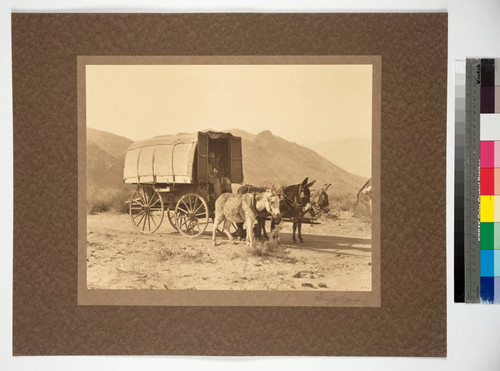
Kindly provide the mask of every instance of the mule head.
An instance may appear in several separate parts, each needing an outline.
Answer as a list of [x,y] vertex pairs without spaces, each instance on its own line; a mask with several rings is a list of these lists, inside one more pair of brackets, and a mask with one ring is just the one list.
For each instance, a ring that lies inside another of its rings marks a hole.
[[265,200],[265,207],[268,213],[270,213],[273,217],[278,218],[280,214],[280,200],[279,196],[276,196],[272,190],[268,189],[263,193],[263,197]]
[[317,203],[317,205],[322,212],[328,213],[330,209],[329,206],[329,202],[328,195],[323,189],[320,193]]
[[299,191],[298,197],[299,199],[299,204],[301,205],[303,213],[304,212],[306,212],[310,210],[312,205],[310,199],[311,193],[309,188],[316,182],[315,180],[309,183],[308,182],[308,177],[303,180],[303,181],[299,186],[298,192]]

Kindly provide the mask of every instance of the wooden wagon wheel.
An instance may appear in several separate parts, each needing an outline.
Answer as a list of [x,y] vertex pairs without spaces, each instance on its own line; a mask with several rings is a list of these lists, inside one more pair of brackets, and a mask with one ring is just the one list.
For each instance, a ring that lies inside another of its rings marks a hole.
[[175,209],[175,220],[178,231],[184,235],[193,238],[197,237],[205,231],[209,222],[209,212],[207,202],[198,194],[191,193],[183,196],[177,203]]
[[150,186],[138,186],[132,197],[129,207],[129,211],[132,223],[139,232],[146,234],[154,233],[160,226],[164,217],[164,204],[161,195]]
[[167,216],[167,218],[169,222],[174,229],[174,230],[178,231],[178,230],[175,219],[175,211],[170,209],[171,208],[167,208],[166,212]]

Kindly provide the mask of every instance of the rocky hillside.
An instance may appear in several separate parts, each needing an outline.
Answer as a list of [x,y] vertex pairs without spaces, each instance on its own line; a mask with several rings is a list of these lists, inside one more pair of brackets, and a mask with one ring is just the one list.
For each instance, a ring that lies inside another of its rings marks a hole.
[[119,189],[123,187],[122,178],[123,180],[123,169],[125,156],[127,148],[132,142],[131,140],[123,137],[105,132],[89,128],[87,130],[87,184],[89,191],[96,188],[107,189]]
[[300,183],[306,176],[311,180],[317,180],[316,184],[320,186],[326,183],[331,183],[330,194],[337,196],[356,193],[367,179],[350,173],[341,168],[312,150],[274,135],[269,131],[262,132],[256,136],[240,130],[229,130],[234,134],[243,137],[243,167],[245,179],[245,183],[261,185],[282,184],[293,184]]
[[347,171],[367,178],[371,177],[371,146],[370,139],[354,138],[349,138],[341,140],[332,140],[309,145],[306,146]]

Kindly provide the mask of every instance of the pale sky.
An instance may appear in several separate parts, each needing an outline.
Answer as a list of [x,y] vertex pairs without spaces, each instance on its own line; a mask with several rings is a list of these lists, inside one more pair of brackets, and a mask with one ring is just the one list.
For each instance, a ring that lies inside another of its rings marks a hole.
[[287,140],[303,144],[308,144],[351,137],[371,138],[372,118],[372,65],[86,65],[86,80],[87,126],[136,140],[150,138],[155,136],[208,129],[220,130],[236,128],[255,134],[267,129]]

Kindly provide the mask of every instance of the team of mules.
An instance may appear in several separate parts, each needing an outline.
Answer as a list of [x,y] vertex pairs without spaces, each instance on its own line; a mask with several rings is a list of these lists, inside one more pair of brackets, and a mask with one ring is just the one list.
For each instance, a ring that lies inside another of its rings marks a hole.
[[224,220],[224,231],[232,242],[234,238],[229,231],[231,223],[237,224],[239,237],[243,238],[243,223],[247,225],[246,239],[248,244],[253,244],[254,236],[254,231],[252,227],[257,219],[256,235],[268,238],[265,227],[266,218],[271,218],[271,230],[283,218],[289,218],[293,224],[292,240],[296,243],[296,232],[298,232],[298,239],[302,243],[301,226],[307,212],[313,217],[321,213],[329,213],[329,203],[326,191],[331,184],[326,184],[322,189],[311,192],[310,188],[316,181],[309,182],[307,177],[302,183],[286,186],[274,186],[270,189],[248,185],[242,185],[236,194],[223,194],[216,200],[213,239],[216,245],[216,229]]

